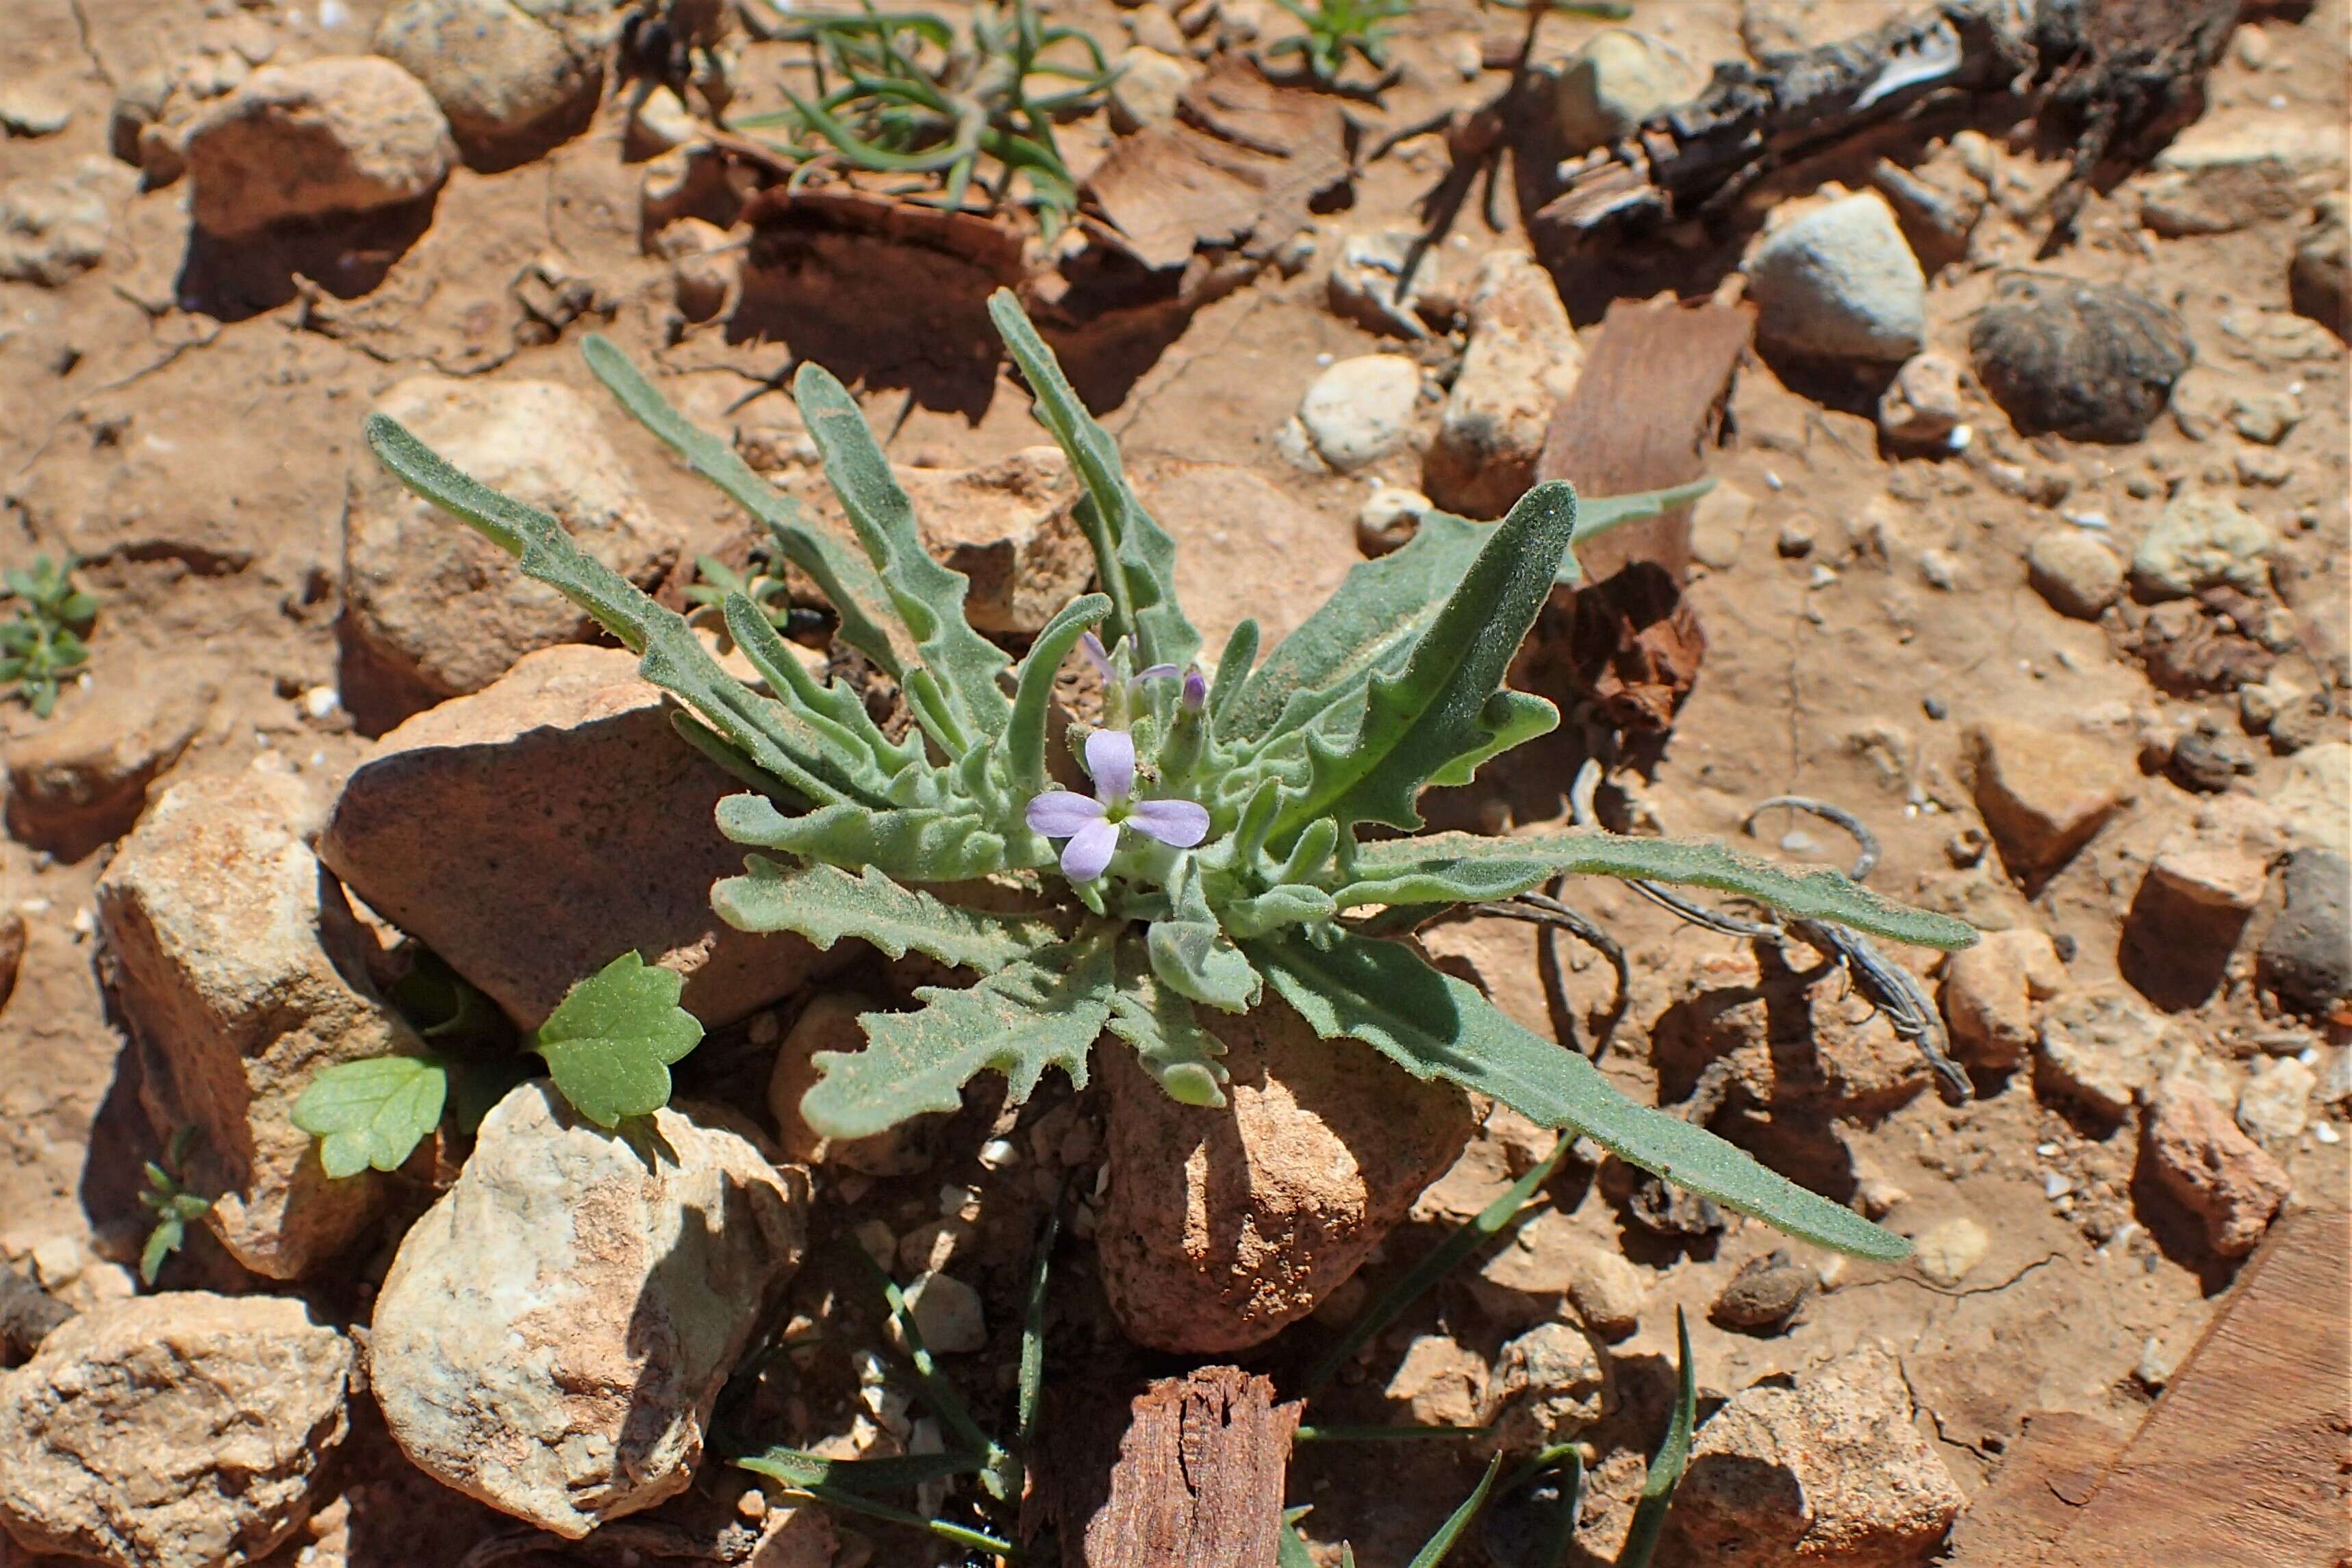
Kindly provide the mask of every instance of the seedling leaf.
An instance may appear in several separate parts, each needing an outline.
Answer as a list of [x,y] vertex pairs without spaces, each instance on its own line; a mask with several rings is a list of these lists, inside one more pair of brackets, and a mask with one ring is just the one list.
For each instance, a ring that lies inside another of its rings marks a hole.
[[702,1037],[702,1025],[677,1005],[684,979],[673,971],[647,964],[635,952],[627,952],[572,989],[536,1033],[532,1047],[547,1062],[556,1088],[577,1112],[607,1130],[632,1117],[649,1114],[668,1102],[671,1088],[669,1066],[688,1054]]
[[313,1077],[295,1103],[289,1117],[297,1127],[318,1137],[320,1163],[330,1177],[345,1178],[369,1168],[388,1172],[398,1169],[440,1121],[448,1086],[445,1064],[438,1057],[396,1055],[334,1064]]

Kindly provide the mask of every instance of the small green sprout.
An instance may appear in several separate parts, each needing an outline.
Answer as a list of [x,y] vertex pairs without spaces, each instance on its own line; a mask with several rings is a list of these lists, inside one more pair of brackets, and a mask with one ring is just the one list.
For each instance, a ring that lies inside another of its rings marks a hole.
[[1055,142],[1054,122],[1090,112],[1103,102],[1116,73],[1095,41],[1081,29],[1043,24],[1028,0],[1017,0],[1007,9],[980,6],[961,34],[939,16],[919,12],[878,12],[809,16],[784,35],[810,45],[817,96],[809,99],[786,89],[790,110],[736,121],[737,130],[782,129],[791,140],[771,148],[796,165],[792,185],[829,166],[919,176],[919,199],[957,212],[978,184],[991,211],[1014,200],[1034,210],[1049,240],[1075,216],[1077,183]]
[[1314,79],[1327,87],[1337,85],[1351,54],[1385,77],[1391,66],[1387,46],[1395,30],[1391,24],[1410,13],[1412,0],[1318,0],[1311,9],[1298,0],[1276,0],[1279,5],[1305,26],[1306,34],[1278,39],[1268,47],[1270,55],[1300,54]]
[[142,1252],[139,1271],[142,1283],[152,1287],[165,1260],[184,1245],[186,1226],[205,1216],[213,1201],[186,1189],[180,1173],[184,1172],[187,1152],[196,1131],[193,1126],[184,1126],[175,1131],[167,1143],[163,1163],[147,1162],[143,1168],[148,1188],[138,1195],[142,1205],[156,1216]]
[[97,599],[75,587],[70,578],[77,563],[69,554],[58,564],[45,555],[37,558],[30,571],[10,569],[4,574],[7,594],[19,603],[17,617],[0,626],[0,681],[15,682],[16,693],[38,718],[51,715],[59,691],[60,677],[83,666],[89,656],[83,639],[99,610]]

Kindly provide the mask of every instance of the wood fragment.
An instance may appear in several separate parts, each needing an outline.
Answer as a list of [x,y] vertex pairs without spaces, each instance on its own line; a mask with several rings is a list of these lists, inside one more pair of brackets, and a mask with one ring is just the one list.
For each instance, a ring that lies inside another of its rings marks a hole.
[[1183,1377],[1157,1380],[1131,1401],[1114,1398],[1061,1413],[1052,1478],[1064,1568],[1270,1568],[1276,1559],[1287,1464],[1302,1406],[1297,1402],[1276,1404],[1271,1381],[1230,1366],[1210,1366]]
[[1971,1499],[1952,1536],[1950,1568],[2002,1568],[2037,1563],[2068,1531],[2120,1451],[2127,1435],[2094,1417],[2069,1411],[2035,1411],[2024,1416],[2024,1436],[2009,1449],[1987,1486]]

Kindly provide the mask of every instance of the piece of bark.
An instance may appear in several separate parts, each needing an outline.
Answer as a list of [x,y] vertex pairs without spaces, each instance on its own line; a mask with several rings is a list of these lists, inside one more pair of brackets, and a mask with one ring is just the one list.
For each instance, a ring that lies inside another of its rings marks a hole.
[[2095,1417],[2069,1411],[2037,1411],[2025,1415],[2023,1436],[2007,1452],[1986,1487],[1976,1494],[1958,1521],[1952,1539],[1950,1568],[2006,1568],[2039,1563],[2073,1525],[2083,1507],[2090,1500],[2129,1434]]
[[1271,1381],[1230,1366],[1210,1366],[1181,1378],[1160,1379],[1129,1401],[1115,1397],[1062,1414],[1051,1479],[1065,1568],[1271,1568],[1279,1547],[1286,1474],[1302,1405],[1276,1403]]
[[2352,1381],[2352,1215],[2330,1208],[2305,1212],[2276,1224],[2234,1286],[2230,1300],[2173,1375],[2163,1397],[2042,1564],[2047,1568],[2138,1568],[2159,1563],[2198,1564],[2201,1568],[2339,1568],[2347,1541],[2342,1486]]
[[[1703,452],[1719,432],[1732,378],[1753,334],[1753,308],[1708,300],[1693,304],[1619,302],[1610,308],[1571,396],[1553,416],[1538,477],[1569,479],[1582,496],[1602,496],[1666,488],[1697,479],[1704,470]],[[1612,531],[1577,548],[1586,584],[1577,591],[1556,590],[1541,616],[1528,676],[1538,689],[1549,676],[1590,700],[1606,722],[1623,731],[1654,732],[1666,730],[1695,683],[1706,645],[1704,632],[1681,586],[1690,562],[1690,508],[1683,507]]]
[[36,1282],[14,1269],[0,1266],[0,1366],[17,1366],[31,1357],[43,1339],[53,1330],[76,1315],[73,1310],[51,1296]]
[[1874,130],[1908,120],[1922,136],[1980,120],[2011,121],[2022,111],[2042,115],[2053,148],[2068,153],[2074,172],[2050,202],[2055,237],[2064,234],[2089,183],[2109,184],[2154,151],[2203,106],[2203,80],[2238,16],[2238,0],[2050,0],[2027,7],[2007,0],[1944,0],[1943,4],[1857,37],[1766,59],[1719,63],[1709,87],[1692,101],[1662,111],[1624,140],[1559,166],[1556,194],[1541,205],[1529,227],[1574,241],[1721,212],[1773,173],[1839,149]]

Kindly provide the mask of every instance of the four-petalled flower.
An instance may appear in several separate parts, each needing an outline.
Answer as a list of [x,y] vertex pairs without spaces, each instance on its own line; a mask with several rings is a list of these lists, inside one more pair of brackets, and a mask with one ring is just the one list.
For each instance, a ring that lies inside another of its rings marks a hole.
[[1094,798],[1065,791],[1051,791],[1031,799],[1025,812],[1028,826],[1047,837],[1066,839],[1059,858],[1063,873],[1075,883],[1089,881],[1104,873],[1115,853],[1122,824],[1172,847],[1188,848],[1202,843],[1211,824],[1208,810],[1198,803],[1179,799],[1132,799],[1137,764],[1132,737],[1123,731],[1105,729],[1089,733],[1085,742],[1085,757],[1096,788]]

